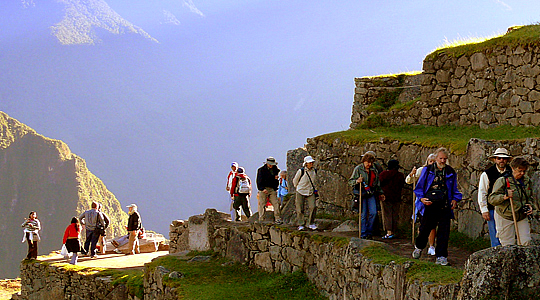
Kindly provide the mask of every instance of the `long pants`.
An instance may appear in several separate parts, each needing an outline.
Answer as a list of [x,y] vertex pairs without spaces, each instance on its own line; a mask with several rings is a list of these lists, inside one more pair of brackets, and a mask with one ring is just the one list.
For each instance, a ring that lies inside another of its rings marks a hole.
[[98,245],[100,245],[100,253],[102,254],[106,254],[106,247],[105,236],[99,236],[98,241]]
[[[96,234],[95,234],[93,230],[90,230],[86,229],[86,238],[84,246],[84,252],[86,253],[90,253],[90,256],[95,256],[95,251],[99,236]],[[90,245],[90,249],[89,247]]]
[[75,265],[77,264],[78,257],[78,253],[77,252],[73,252],[72,255],[72,257],[70,261],[70,264]]
[[448,257],[448,244],[450,229],[450,221],[452,214],[452,210],[448,207],[441,208],[430,205],[425,207],[424,213],[422,218],[418,236],[417,236],[415,244],[417,249],[423,249],[426,247],[430,233],[433,229],[437,228],[437,241],[435,251],[436,257]]
[[274,209],[274,217],[276,221],[281,219],[279,203],[277,197],[277,191],[272,188],[266,188],[264,189],[268,192],[266,193],[262,192],[264,191],[259,191],[258,194],[258,204],[259,220],[261,223],[264,219],[265,209],[266,200],[268,195],[271,203]]
[[[516,232],[514,223],[512,220],[508,220],[502,217],[497,213],[495,213],[495,220],[497,231],[497,236],[499,239],[502,246],[513,245],[517,245]],[[520,234],[521,245],[526,246],[530,244],[531,239],[529,222],[527,218],[526,218],[517,222],[517,226]]]
[[383,224],[386,231],[390,231],[393,233],[397,232],[398,218],[399,214],[400,202],[395,202],[383,201],[381,202],[382,214]]
[[251,217],[251,211],[249,205],[249,201],[248,194],[239,194],[238,196],[234,196],[234,200],[233,207],[237,212],[235,221],[241,221],[240,206],[247,218]]
[[361,206],[362,206],[361,219],[361,237],[369,236],[373,234],[373,228],[375,220],[377,213],[377,208],[375,196],[372,195],[366,198],[362,197],[362,201]]
[[497,233],[494,215],[494,210],[489,210],[490,219],[491,220],[487,221],[490,239],[491,245],[491,247],[495,247],[501,244],[498,238],[497,237]]
[[138,234],[138,230],[134,230],[136,231],[128,231],[129,235],[128,249],[130,252],[130,254],[136,254],[140,253],[139,248],[139,242],[137,234]]
[[307,224],[314,224],[315,214],[316,216],[316,198],[314,194],[307,196],[303,195],[296,191],[295,203],[296,209],[296,217],[297,225],[302,225],[302,226],[306,224],[306,220],[303,211],[306,201],[308,206],[307,210],[306,215],[308,215]]
[[27,259],[37,259],[38,251],[38,242],[36,241],[31,241],[30,238],[30,233],[27,232],[26,235],[26,239],[28,243],[28,248]]

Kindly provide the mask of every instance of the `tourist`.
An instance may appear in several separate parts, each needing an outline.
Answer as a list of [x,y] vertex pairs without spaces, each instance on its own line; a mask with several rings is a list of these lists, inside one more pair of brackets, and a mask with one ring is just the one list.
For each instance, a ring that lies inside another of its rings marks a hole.
[[22,224],[24,235],[22,241],[24,243],[25,239],[28,243],[28,252],[26,258],[27,260],[33,259],[37,259],[38,251],[38,242],[41,240],[39,235],[39,231],[41,228],[40,222],[37,217],[37,213],[35,211],[31,211],[28,216]]
[[384,190],[385,200],[381,202],[382,210],[383,224],[387,234],[382,239],[393,239],[397,230],[399,209],[400,209],[402,191],[405,181],[405,176],[399,170],[400,166],[398,160],[393,159],[388,162],[388,170],[382,172],[379,177],[382,190]]
[[277,193],[277,197],[279,198],[280,202],[280,208],[284,207],[283,206],[283,202],[284,198],[288,193],[288,186],[287,175],[287,171],[284,170],[280,172],[279,183]]
[[277,191],[279,183],[278,176],[280,171],[277,166],[277,163],[273,157],[268,157],[264,165],[258,169],[256,182],[258,191],[258,202],[259,222],[264,221],[265,207],[267,196],[273,207],[274,211],[274,218],[277,225],[282,223],[281,219],[279,203],[277,199]]
[[[530,227],[528,216],[532,216],[534,210],[536,210],[533,203],[532,194],[532,184],[529,178],[525,174],[530,164],[523,157],[517,157],[510,162],[512,172],[509,176],[499,177],[494,183],[493,190],[488,199],[489,203],[495,207],[495,212],[494,216],[498,238],[502,246],[513,245],[519,244],[525,246],[529,245],[531,240]],[[518,241],[516,244],[516,226],[518,231]]]
[[233,178],[236,176],[236,172],[238,167],[238,163],[236,162],[232,162],[231,165],[231,170],[228,175],[227,177],[227,181],[226,190],[229,194],[229,198],[230,206],[229,211],[230,209],[231,220],[236,220],[239,215],[239,211],[235,210],[233,207],[233,200],[230,199],[230,191],[232,183]]
[[98,211],[101,215],[102,219],[104,220],[104,224],[102,224],[102,230],[103,231],[99,232],[98,244],[100,247],[100,253],[105,255],[106,251],[106,241],[105,243],[106,230],[110,224],[110,220],[108,216],[102,211],[102,204],[98,203]]
[[[414,166],[410,173],[406,178],[405,181],[408,184],[415,184],[420,176],[423,168],[432,164],[435,162],[436,155],[432,153],[433,154],[429,154],[424,165],[418,169]],[[430,233],[428,240],[429,243],[428,254],[434,256],[435,254],[435,247],[436,229],[434,228]],[[414,223],[421,223],[422,216],[415,204],[415,206],[412,218]],[[415,195],[415,202],[418,200]]]
[[454,169],[447,164],[449,152],[444,148],[439,148],[435,153],[436,159],[434,164],[424,167],[414,191],[417,197],[416,203],[419,213],[423,216],[421,222],[419,232],[415,242],[415,248],[412,254],[413,258],[419,259],[422,251],[426,246],[430,232],[437,227],[437,244],[435,250],[436,260],[436,264],[444,265],[448,265],[448,244],[450,229],[450,220],[454,218],[453,209],[455,209],[458,201],[462,200],[462,196],[457,187],[457,175]]
[[[304,159],[303,167],[298,170],[293,179],[293,183],[296,189],[295,203],[296,205],[296,219],[298,227],[298,230],[304,230],[306,223],[309,229],[316,230],[318,226],[314,223],[316,212],[316,203],[318,192],[315,184],[317,181],[317,171],[314,167],[315,160],[310,156],[306,156]],[[308,207],[306,214],[308,216],[307,220],[304,218],[303,209],[306,203]]]
[[238,212],[236,216],[235,221],[241,221],[241,216],[239,212],[241,206],[243,211],[247,218],[251,218],[251,212],[249,204],[249,200],[251,196],[252,189],[251,180],[245,173],[244,167],[238,167],[236,175],[233,179],[230,190],[231,197],[233,201],[233,208]]
[[73,217],[70,224],[66,227],[63,238],[63,243],[66,248],[68,253],[72,253],[72,258],[71,256],[70,264],[75,265],[77,264],[78,254],[81,250],[80,244],[79,237],[81,230],[81,228],[78,217]]
[[489,159],[495,163],[481,174],[478,186],[478,202],[483,219],[487,221],[491,245],[492,248],[501,244],[497,237],[497,233],[494,216],[494,206],[488,203],[488,197],[493,190],[494,183],[498,178],[506,176],[506,177],[511,176],[512,170],[508,164],[512,158],[509,154],[508,150],[504,148],[499,148],[495,150],[495,152]]
[[139,246],[139,241],[138,237],[139,231],[142,227],[141,219],[136,204],[131,204],[126,207],[129,209],[128,215],[129,214],[127,230],[129,235],[128,250],[129,252],[125,255],[132,255],[140,253]]
[[367,239],[371,239],[373,235],[374,224],[377,213],[377,196],[380,201],[384,201],[385,197],[384,193],[380,187],[378,172],[374,166],[375,158],[372,154],[367,153],[362,156],[361,164],[355,167],[353,173],[348,182],[356,190],[361,194],[362,201],[361,206],[361,238]]
[[95,249],[99,238],[99,233],[96,229],[99,224],[105,224],[103,216],[97,211],[98,203],[94,201],[91,205],[91,209],[84,212],[78,218],[84,227],[86,231],[86,239],[84,244],[84,248],[81,252],[85,254],[91,253],[90,254],[91,259],[96,257]]
[[372,151],[368,151],[364,154],[371,154],[375,159],[374,163],[373,161],[373,166],[374,166],[378,173],[379,174],[381,174],[384,170],[381,164],[377,161],[377,157],[376,152]]

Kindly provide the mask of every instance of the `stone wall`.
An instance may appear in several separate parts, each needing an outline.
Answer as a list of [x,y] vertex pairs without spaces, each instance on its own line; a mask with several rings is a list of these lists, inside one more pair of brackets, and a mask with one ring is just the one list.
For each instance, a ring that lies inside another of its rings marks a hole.
[[371,113],[366,110],[367,105],[372,103],[383,88],[372,83],[385,80],[391,82],[393,78],[357,78],[353,110],[351,118],[351,128],[358,128],[370,114],[380,114],[384,116],[387,123],[396,125],[407,124],[417,124],[439,126],[451,124],[458,125],[479,125],[483,128],[487,128],[507,124],[514,126],[536,126],[540,124],[540,46],[499,46],[479,53],[457,57],[442,53],[426,57],[423,63],[423,73],[421,77],[421,99],[408,109],[377,113]]

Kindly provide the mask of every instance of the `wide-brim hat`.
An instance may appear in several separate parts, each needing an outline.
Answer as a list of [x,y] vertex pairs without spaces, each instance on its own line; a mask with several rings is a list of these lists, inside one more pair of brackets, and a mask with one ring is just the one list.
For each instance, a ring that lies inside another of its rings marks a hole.
[[306,156],[305,158],[304,156],[304,161],[303,163],[304,167],[307,163],[311,163],[316,161],[311,157],[313,156]]
[[131,204],[125,207],[129,208],[132,207],[138,208],[137,207],[137,205],[135,204]]
[[509,153],[507,149],[503,148],[497,148],[492,156],[488,157],[490,158],[494,158],[496,157],[503,158],[512,158],[512,157]]
[[266,163],[273,166],[278,164],[275,159],[276,158],[270,157],[269,156],[266,160]]

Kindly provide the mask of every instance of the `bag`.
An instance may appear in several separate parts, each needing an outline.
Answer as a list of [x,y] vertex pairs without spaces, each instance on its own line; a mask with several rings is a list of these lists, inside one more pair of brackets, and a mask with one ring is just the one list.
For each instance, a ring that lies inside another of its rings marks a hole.
[[238,194],[249,194],[249,193],[251,189],[251,185],[248,179],[247,178],[243,178],[239,177],[238,176],[237,189]]
[[443,204],[446,200],[446,195],[443,191],[439,190],[431,190],[433,191],[428,191],[425,196],[434,204]]
[[60,254],[65,258],[67,259],[69,257],[69,253],[68,252],[65,244],[63,244],[61,250]]

